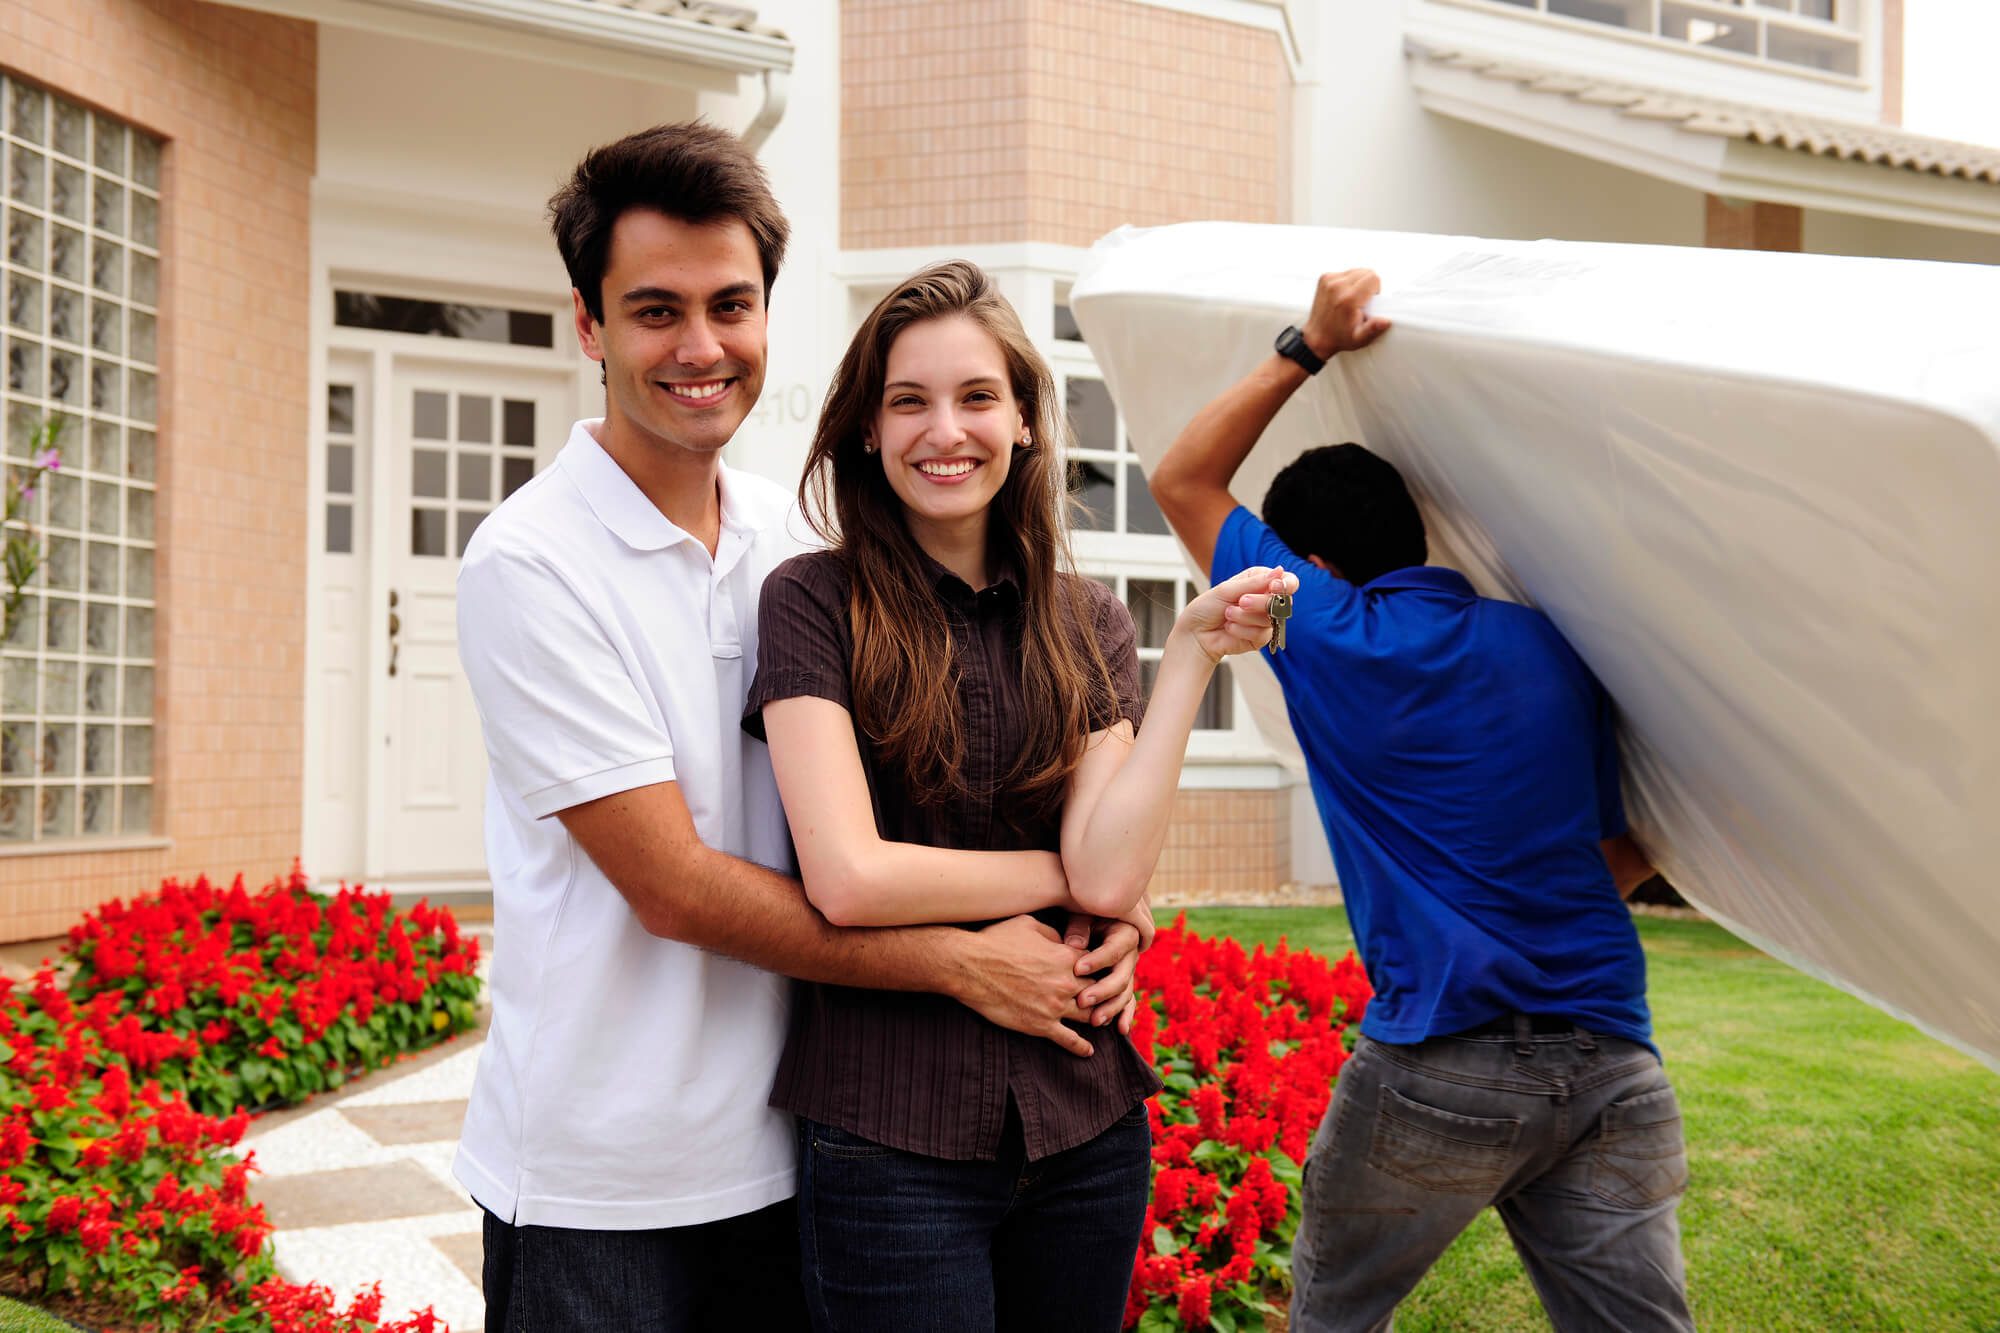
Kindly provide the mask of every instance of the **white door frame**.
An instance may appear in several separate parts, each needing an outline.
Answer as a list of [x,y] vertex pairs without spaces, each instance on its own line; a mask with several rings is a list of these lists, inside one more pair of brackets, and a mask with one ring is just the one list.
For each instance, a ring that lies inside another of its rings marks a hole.
[[[538,424],[536,471],[548,466],[560,447],[567,422],[599,392],[593,366],[582,361],[569,320],[548,294],[440,288],[436,282],[392,282],[373,276],[348,280],[330,273],[315,305],[322,318],[313,367],[314,408],[308,433],[310,451],[309,594],[316,602],[325,538],[325,397],[333,363],[366,365],[368,423],[365,459],[358,458],[356,557],[362,561],[359,623],[365,637],[360,719],[327,719],[307,728],[307,766],[324,764],[326,755],[315,751],[359,730],[363,754],[357,769],[363,792],[360,865],[307,865],[321,879],[339,875],[376,884],[398,877],[390,858],[389,765],[390,694],[387,601],[396,566],[397,540],[409,538],[396,521],[400,487],[385,457],[393,448],[399,363],[452,363],[476,370],[517,374],[545,383],[563,382],[571,392],[558,396],[569,416]],[[545,349],[332,327],[332,291],[337,287],[534,310],[557,309],[555,348]],[[320,652],[309,637],[306,687],[308,715],[324,710],[319,691]],[[318,810],[307,808],[303,823],[308,854],[326,841]],[[309,625],[317,626],[326,608],[309,606]]]

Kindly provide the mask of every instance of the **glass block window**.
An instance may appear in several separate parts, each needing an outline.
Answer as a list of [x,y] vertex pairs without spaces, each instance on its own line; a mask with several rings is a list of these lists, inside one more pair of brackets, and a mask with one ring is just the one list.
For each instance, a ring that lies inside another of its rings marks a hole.
[[1101,379],[1073,373],[1063,378],[1063,394],[1073,441],[1068,457],[1068,489],[1080,507],[1072,511],[1077,527],[1099,531],[1143,535],[1168,535],[1171,530],[1150,495],[1137,457],[1130,448],[1110,393]]
[[537,426],[535,401],[420,387],[410,396],[410,555],[432,557],[462,556],[476,528],[496,505],[533,477]]
[[[1149,699],[1168,636],[1180,611],[1198,591],[1188,580],[1118,575],[1099,575],[1099,581],[1120,595],[1129,609],[1135,625],[1142,692]],[[1197,711],[1194,727],[1196,731],[1225,731],[1233,729],[1235,712],[1229,662],[1225,661],[1216,669]]]
[[23,512],[39,530],[44,558],[0,648],[0,845],[149,833],[153,824],[156,522],[161,143],[150,136],[13,76],[0,76],[0,284],[3,288],[4,442],[0,447],[8,487],[17,486],[44,421],[61,418],[61,470],[45,475]]

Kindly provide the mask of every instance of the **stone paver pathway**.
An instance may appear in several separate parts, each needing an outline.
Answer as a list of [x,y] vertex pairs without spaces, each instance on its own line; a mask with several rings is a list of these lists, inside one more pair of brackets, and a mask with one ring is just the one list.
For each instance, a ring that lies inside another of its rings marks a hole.
[[484,1325],[484,1307],[479,1286],[481,1213],[451,1176],[450,1166],[483,1040],[466,1035],[453,1043],[449,1053],[406,1074],[386,1070],[349,1095],[316,1099],[303,1114],[262,1130],[254,1124],[242,1147],[254,1151],[262,1174],[252,1176],[251,1197],[264,1203],[274,1227],[273,1248],[281,1272],[293,1281],[317,1281],[333,1288],[343,1302],[378,1279],[382,1285],[384,1317],[397,1318],[428,1305],[458,1333],[474,1333]]

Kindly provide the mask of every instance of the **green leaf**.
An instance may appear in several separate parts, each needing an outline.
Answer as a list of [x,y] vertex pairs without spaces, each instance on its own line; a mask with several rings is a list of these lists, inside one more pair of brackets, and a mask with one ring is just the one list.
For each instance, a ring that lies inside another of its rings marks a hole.
[[1237,1155],[1237,1150],[1228,1145],[1212,1139],[1204,1139],[1190,1152],[1190,1160],[1197,1164],[1205,1165],[1220,1159],[1228,1159]]
[[1151,1307],[1143,1312],[1137,1327],[1137,1333],[1172,1333],[1180,1327],[1178,1319],[1158,1307]]
[[1168,1227],[1161,1225],[1155,1227],[1152,1238],[1156,1254],[1170,1256],[1178,1253],[1180,1247]]
[[1210,1318],[1211,1326],[1223,1333],[1238,1333],[1238,1324],[1233,1314],[1225,1308],[1212,1308]]
[[1302,1188],[1302,1167],[1288,1155],[1280,1150],[1274,1150],[1267,1155],[1272,1164],[1272,1174],[1276,1180],[1292,1189]]
[[271,1079],[272,1073],[270,1065],[264,1060],[252,1057],[244,1059],[239,1068],[238,1072],[244,1084],[252,1090],[260,1089]]

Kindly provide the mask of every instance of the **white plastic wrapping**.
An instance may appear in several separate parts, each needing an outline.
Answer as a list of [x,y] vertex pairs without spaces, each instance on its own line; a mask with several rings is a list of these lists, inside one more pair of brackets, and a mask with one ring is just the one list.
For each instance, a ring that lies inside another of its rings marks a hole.
[[[1460,567],[1485,594],[1533,602],[1548,612],[1614,695],[1623,716],[1627,795],[1636,834],[1680,890],[1733,932],[2000,1067],[2000,464],[2000,269],[1969,265],[1223,224],[1113,233],[1094,248],[1070,299],[1144,463],[1152,465],[1192,413],[1267,353],[1277,330],[1302,318],[1319,272],[1365,265],[1384,277],[1375,310],[1396,325],[1372,350],[1339,359],[1285,408],[1237,479],[1236,496],[1256,509],[1273,473],[1306,446],[1356,438],[1398,463],[1425,506],[1435,562]],[[1273,677],[1253,666],[1237,674],[1265,736],[1299,762]]]

